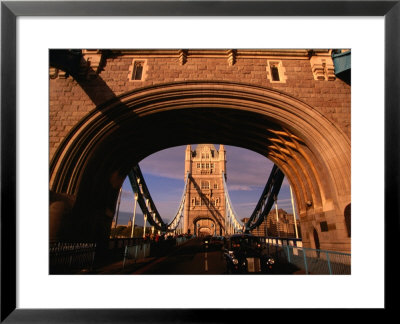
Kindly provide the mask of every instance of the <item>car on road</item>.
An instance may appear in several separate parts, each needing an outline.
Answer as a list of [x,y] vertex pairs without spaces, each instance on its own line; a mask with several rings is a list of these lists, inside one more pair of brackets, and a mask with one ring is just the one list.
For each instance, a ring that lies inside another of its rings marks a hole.
[[205,236],[202,240],[202,249],[205,250],[210,248],[211,244],[211,240],[212,236],[210,235]]
[[224,247],[225,239],[223,236],[214,236],[210,238],[212,239],[211,240],[210,247],[215,250],[220,250]]
[[250,234],[235,234],[225,239],[224,254],[226,263],[227,273],[268,273],[272,272],[276,261],[267,253],[265,242],[260,238]]
[[224,237],[222,236],[215,236],[207,235],[209,236],[205,236],[202,240],[202,246],[203,250],[207,249],[209,251],[219,251],[223,249],[224,243]]

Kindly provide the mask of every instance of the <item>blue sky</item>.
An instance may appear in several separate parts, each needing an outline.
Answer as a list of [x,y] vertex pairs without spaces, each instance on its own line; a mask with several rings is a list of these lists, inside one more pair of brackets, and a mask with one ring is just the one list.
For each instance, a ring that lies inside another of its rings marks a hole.
[[[270,174],[273,164],[270,160],[259,154],[249,150],[224,144],[227,158],[227,184],[230,197],[235,211],[240,219],[250,216],[258,201]],[[179,146],[157,152],[147,157],[139,163],[141,169],[147,185],[158,210],[164,221],[168,222],[174,218],[183,192],[184,184],[184,163],[186,146]],[[118,219],[118,224],[127,224],[129,218],[133,211],[134,201],[134,195],[128,179],[125,179],[123,187]],[[289,184],[285,177],[278,198],[278,207],[292,213]],[[135,224],[143,226],[143,215],[138,206]],[[219,144],[215,144],[215,148],[219,149]],[[197,145],[192,144],[192,151]]]

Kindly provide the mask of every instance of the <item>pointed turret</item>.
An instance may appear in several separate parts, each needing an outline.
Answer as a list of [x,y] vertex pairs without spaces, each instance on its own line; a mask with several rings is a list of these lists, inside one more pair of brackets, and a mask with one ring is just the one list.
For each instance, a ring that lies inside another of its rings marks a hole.
[[192,156],[191,145],[187,145],[185,152],[185,171],[184,178],[186,178],[186,176],[187,172],[191,173],[192,172],[191,167],[192,166],[191,159]]
[[220,163],[221,171],[223,171],[225,174],[225,180],[226,178],[226,152],[223,144],[220,144],[219,151],[219,160],[222,162]]

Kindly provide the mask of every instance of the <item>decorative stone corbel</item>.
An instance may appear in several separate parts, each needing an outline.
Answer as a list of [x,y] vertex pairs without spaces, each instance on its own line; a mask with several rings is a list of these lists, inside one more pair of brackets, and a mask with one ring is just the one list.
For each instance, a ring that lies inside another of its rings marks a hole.
[[313,75],[315,80],[319,80],[322,81],[326,80],[331,81],[336,79],[336,77],[334,73],[334,69],[333,60],[332,60],[330,51],[328,52],[319,53],[316,51],[317,52],[313,52],[311,57],[310,58],[310,62]]
[[68,78],[68,73],[66,71],[62,70],[58,70],[58,71],[57,75],[59,79],[64,79]]
[[58,69],[54,67],[50,67],[49,70],[49,75],[51,79],[56,79],[58,76]]
[[229,66],[233,66],[236,62],[236,50],[235,50],[232,49],[227,51],[228,58],[228,62]]
[[187,61],[187,50],[185,50],[181,49],[180,51],[179,49],[179,61],[181,65],[184,65]]

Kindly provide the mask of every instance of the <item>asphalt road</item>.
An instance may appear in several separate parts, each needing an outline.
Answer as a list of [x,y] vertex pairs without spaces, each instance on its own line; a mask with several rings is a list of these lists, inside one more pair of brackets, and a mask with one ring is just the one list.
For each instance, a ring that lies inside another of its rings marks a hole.
[[222,250],[212,249],[205,249],[202,245],[202,241],[199,239],[194,239],[189,241],[185,244],[169,255],[161,258],[159,258],[150,264],[134,272],[134,274],[175,274],[179,275],[186,274],[222,274],[226,272],[226,265],[223,256]]
[[[165,256],[157,258],[142,267],[131,272],[127,271],[123,273],[128,274],[162,274],[189,275],[210,274],[214,275],[219,274],[227,274],[227,269],[222,249],[211,248],[205,249],[202,245],[202,241],[199,237],[198,239],[189,240],[173,252]],[[272,271],[268,274],[302,274],[305,273],[295,266],[287,263],[281,263],[277,262]],[[246,275],[265,275],[265,273],[258,272],[260,273],[249,273]]]

